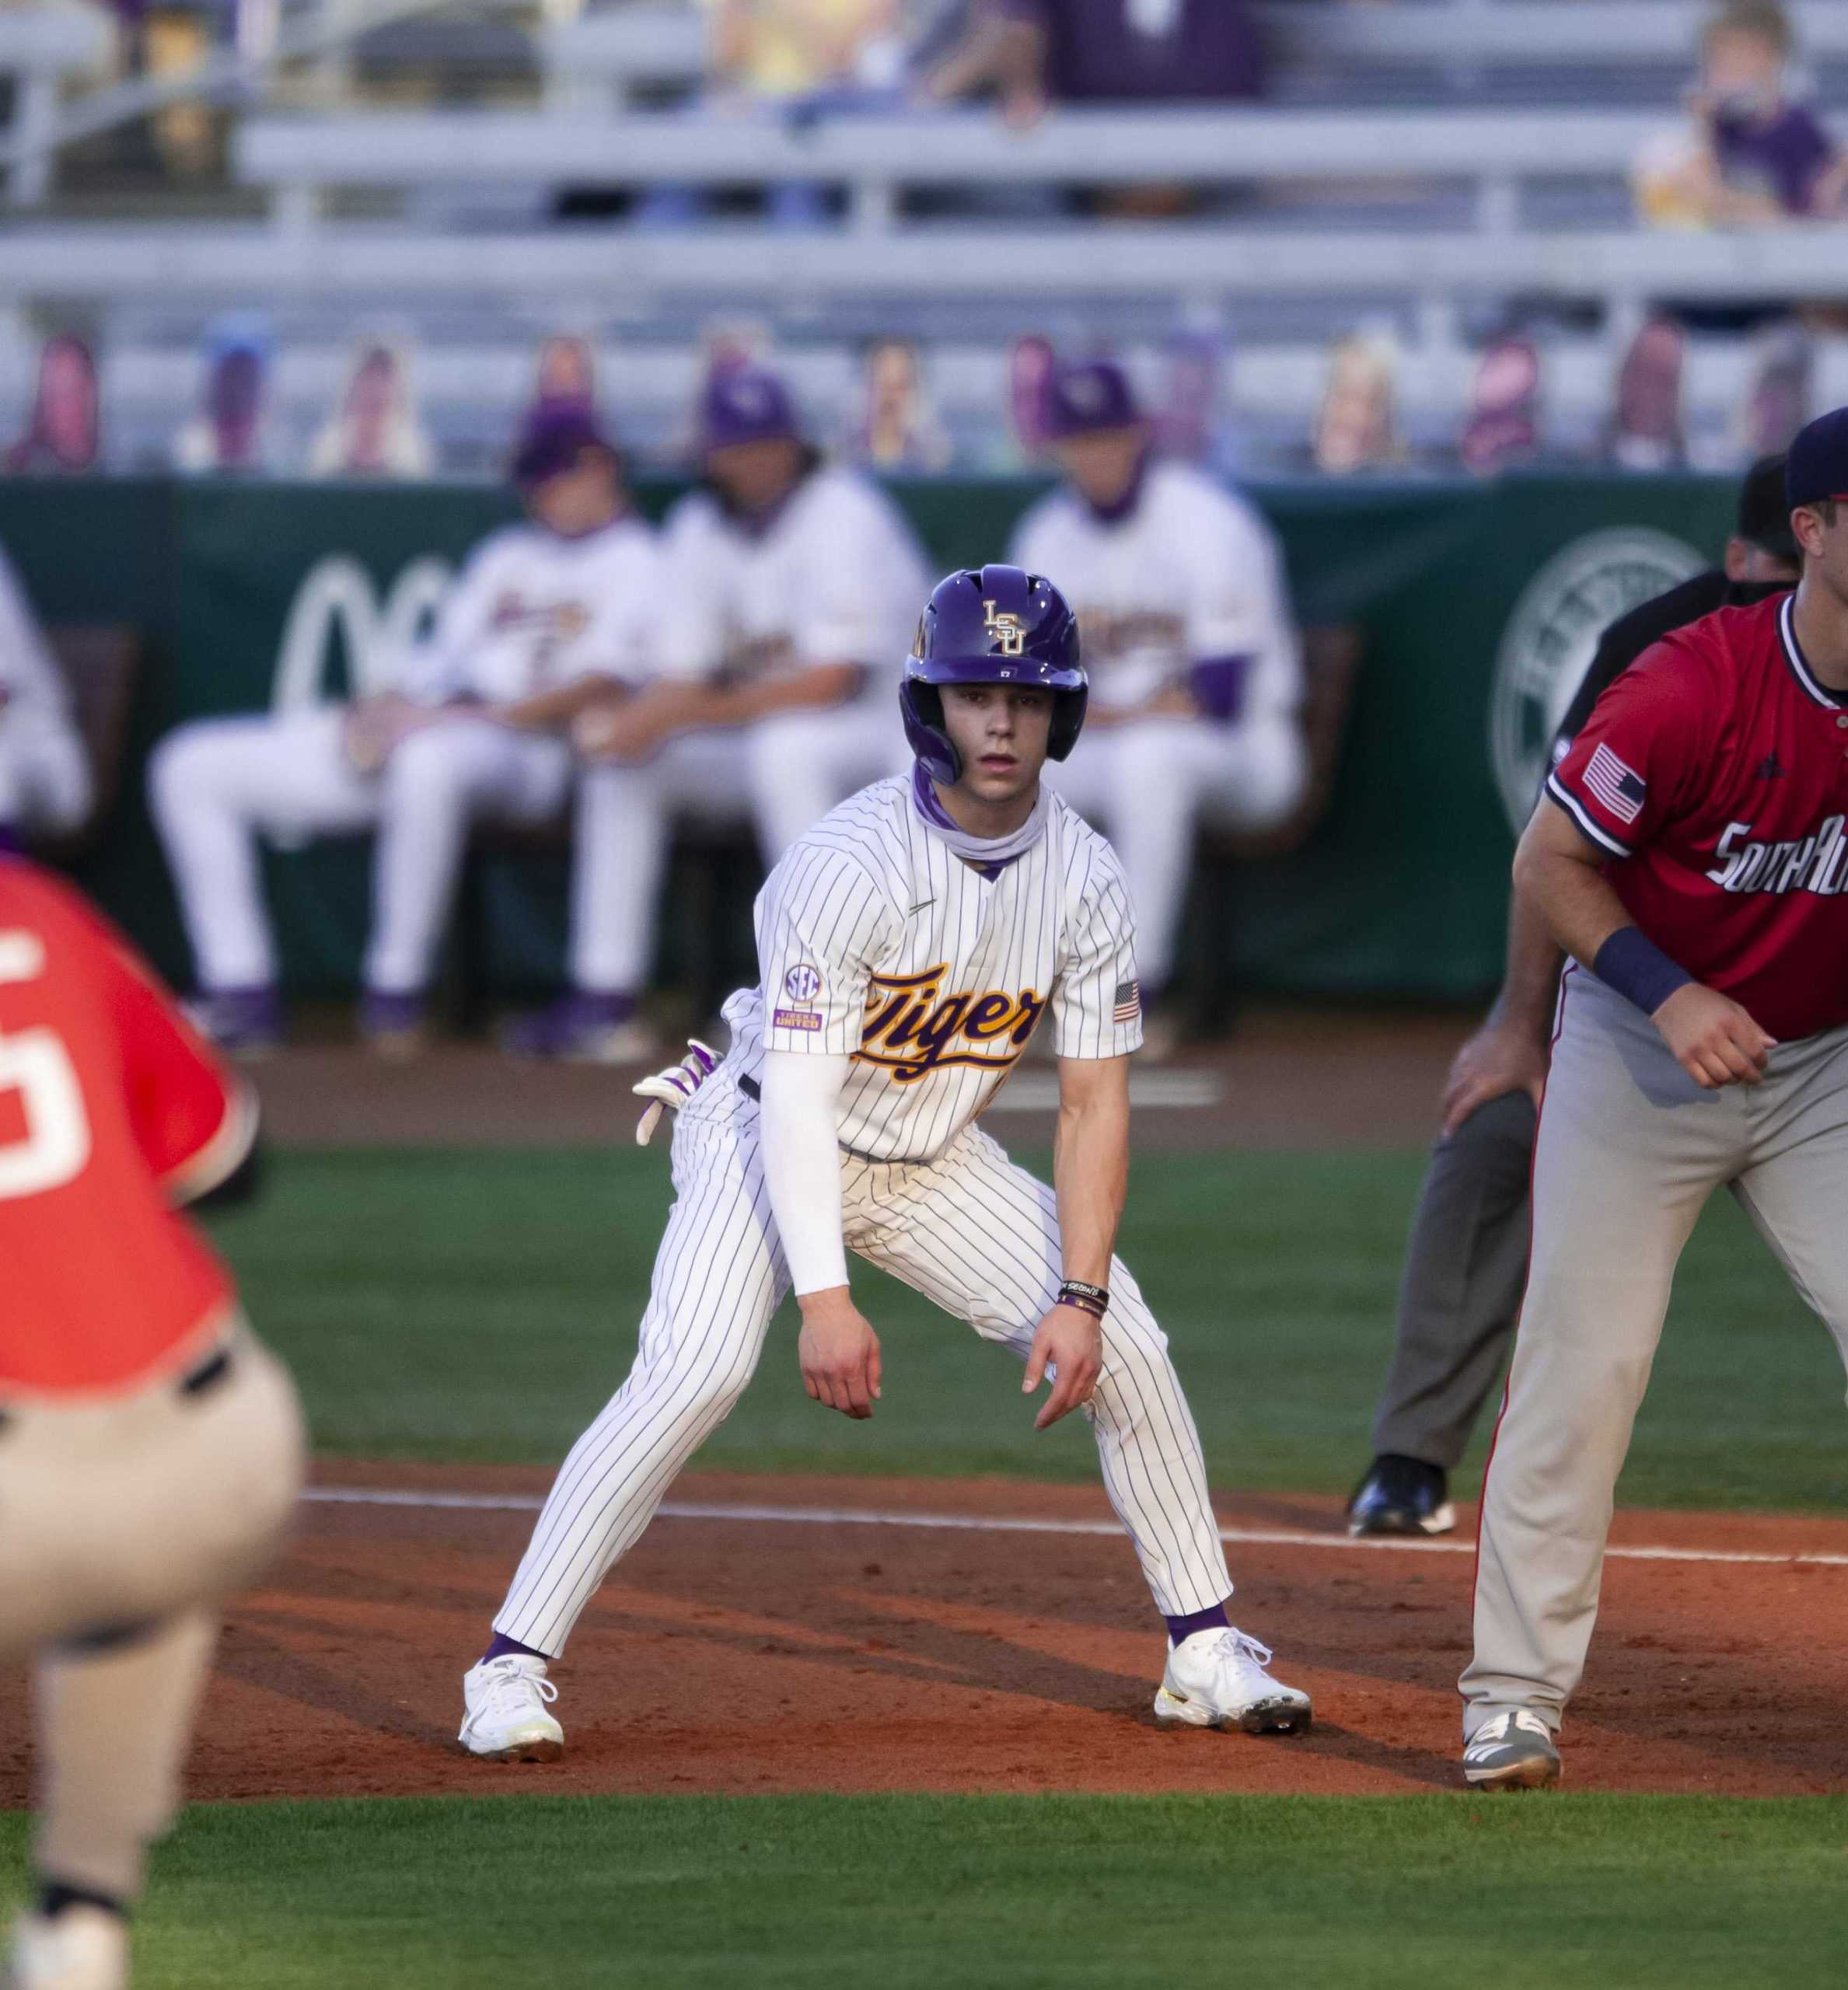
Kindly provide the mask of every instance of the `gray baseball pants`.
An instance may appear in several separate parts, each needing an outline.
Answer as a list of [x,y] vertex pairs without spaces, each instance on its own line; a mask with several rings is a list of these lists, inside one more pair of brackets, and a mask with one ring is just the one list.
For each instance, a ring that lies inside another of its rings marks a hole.
[[267,1562],[293,1508],[302,1473],[302,1426],[292,1382],[278,1363],[240,1325],[226,1341],[231,1366],[208,1393],[185,1394],[169,1375],[124,1395],[7,1400],[0,1442],[0,1661],[33,1659],[39,1742],[40,1824],[34,1859],[41,1876],[130,1899],[140,1892],[148,1845],[162,1833],[180,1800],[180,1771],[215,1646],[221,1602]]
[[1848,1229],[1843,1223],[1842,1182],[1848,1175],[1848,1028],[1780,1046],[1762,1084],[1703,1091],[1679,1067],[1647,1018],[1580,968],[1567,971],[1535,1161],[1532,1259],[1501,1421],[1484,1487],[1475,1606],[1475,1656],[1461,1678],[1465,1738],[1500,1712],[1528,1708],[1556,1730],[1581,1674],[1595,1621],[1614,1492],[1660,1335],[1676,1262],[1702,1208],[1716,1187],[1729,1186],[1848,1359]]
[[1489,1394],[1498,1381],[1512,1339],[1526,1277],[1528,1244],[1528,1189],[1536,1124],[1535,1108],[1524,1091],[1486,1101],[1434,1147],[1413,1223],[1399,1290],[1394,1352],[1372,1429],[1374,1454],[1411,1457],[1451,1472],[1459,1464]]

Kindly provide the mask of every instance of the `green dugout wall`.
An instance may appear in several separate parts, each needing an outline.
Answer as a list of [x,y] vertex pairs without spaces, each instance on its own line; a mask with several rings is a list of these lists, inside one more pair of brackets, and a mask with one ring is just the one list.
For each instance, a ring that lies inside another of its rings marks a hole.
[[[1529,477],[1493,483],[1266,485],[1252,494],[1281,533],[1300,619],[1359,626],[1365,649],[1331,808],[1301,852],[1241,877],[1235,945],[1245,983],[1270,990],[1438,998],[1473,996],[1497,977],[1514,798],[1532,794],[1546,730],[1604,621],[1718,555],[1732,511],[1732,487],[1720,480]],[[152,741],[181,720],[344,690],[386,630],[407,630],[471,544],[512,512],[508,495],[484,487],[197,484],[159,480],[0,482],[0,538],[47,622],[132,623],[143,634],[144,664],[121,802],[81,874],[169,975],[187,972],[169,886],[141,804],[141,767]],[[356,842],[274,854],[271,871],[289,984],[299,993],[351,987],[365,926],[366,850]],[[996,556],[1034,484],[913,484],[896,492],[942,567]],[[561,919],[556,878],[532,864],[499,866],[487,897],[496,982],[529,986],[555,970]],[[663,486],[645,494],[657,511],[674,494]]]

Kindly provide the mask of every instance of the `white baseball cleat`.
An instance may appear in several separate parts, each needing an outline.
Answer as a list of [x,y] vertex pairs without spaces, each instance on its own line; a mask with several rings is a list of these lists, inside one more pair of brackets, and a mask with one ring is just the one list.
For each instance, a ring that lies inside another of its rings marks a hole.
[[500,1761],[552,1761],[562,1757],[564,1737],[561,1726],[547,1709],[558,1692],[547,1677],[547,1660],[536,1656],[509,1654],[478,1664],[464,1675],[465,1718],[458,1739],[472,1755]]
[[1546,1787],[1558,1782],[1562,1772],[1561,1758],[1552,1733],[1541,1717],[1526,1708],[1500,1712],[1476,1730],[1465,1746],[1462,1762],[1468,1783],[1490,1791]]
[[1273,1657],[1270,1649],[1234,1628],[1220,1628],[1195,1632],[1171,1649],[1154,1704],[1157,1719],[1165,1723],[1243,1730],[1250,1733],[1304,1732],[1311,1725],[1312,1707],[1308,1695],[1273,1678],[1265,1669]]
[[79,1904],[68,1908],[51,1919],[30,1914],[16,1923],[12,1953],[0,1984],[7,1990],[125,1990],[128,1981],[128,1934],[123,1917],[100,1908]]

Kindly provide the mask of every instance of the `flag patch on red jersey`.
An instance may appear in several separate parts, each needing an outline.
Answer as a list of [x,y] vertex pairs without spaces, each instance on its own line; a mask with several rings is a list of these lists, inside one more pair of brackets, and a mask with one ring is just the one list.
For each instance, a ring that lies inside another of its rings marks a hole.
[[1596,747],[1582,775],[1584,787],[1608,812],[1626,826],[1634,823],[1647,799],[1647,784],[1641,777],[1605,745],[1600,743]]
[[1117,985],[1116,990],[1113,1022],[1120,1026],[1137,1021],[1141,1011],[1139,982],[1133,979]]

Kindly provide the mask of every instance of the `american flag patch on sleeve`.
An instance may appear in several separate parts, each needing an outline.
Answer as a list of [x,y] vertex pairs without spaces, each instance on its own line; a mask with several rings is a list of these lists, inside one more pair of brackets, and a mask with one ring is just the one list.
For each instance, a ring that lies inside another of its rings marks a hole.
[[1589,794],[1618,820],[1626,826],[1635,822],[1647,799],[1647,784],[1642,777],[1605,744],[1598,744],[1584,773],[1583,783]]
[[1134,1022],[1139,1018],[1141,1008],[1139,982],[1134,979],[1118,984],[1116,990],[1113,1021],[1120,1025]]

